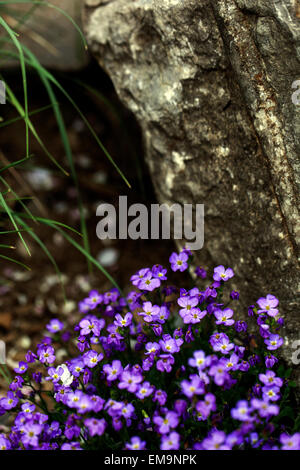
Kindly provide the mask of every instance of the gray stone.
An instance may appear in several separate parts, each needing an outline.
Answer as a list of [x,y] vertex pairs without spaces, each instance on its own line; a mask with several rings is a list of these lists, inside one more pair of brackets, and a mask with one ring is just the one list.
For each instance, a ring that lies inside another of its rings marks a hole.
[[205,242],[203,250],[197,252],[198,262],[207,267],[222,264],[233,267],[235,271],[234,286],[239,289],[246,305],[253,303],[261,296],[271,293],[279,297],[282,313],[286,318],[284,355],[291,364],[292,342],[300,339],[299,324],[299,193],[300,107],[292,102],[292,83],[300,77],[300,56],[299,3],[292,0],[138,0],[111,0],[96,8],[86,7],[84,13],[86,34],[90,48],[111,78],[118,94],[127,107],[135,114],[143,133],[146,158],[160,202],[205,203]]
[[[57,10],[48,6],[32,6],[30,3],[13,5],[9,5],[10,13],[2,15],[12,29],[16,29],[20,34],[19,38],[23,44],[29,48],[43,65],[49,68],[69,71],[78,69],[86,65],[89,61],[89,57],[79,33],[71,22],[64,14]],[[63,10],[81,27],[81,12],[82,0],[49,0],[49,2]],[[17,64],[15,61],[8,60],[1,64],[1,68]],[[21,26],[18,26],[19,20],[26,15],[26,19]]]

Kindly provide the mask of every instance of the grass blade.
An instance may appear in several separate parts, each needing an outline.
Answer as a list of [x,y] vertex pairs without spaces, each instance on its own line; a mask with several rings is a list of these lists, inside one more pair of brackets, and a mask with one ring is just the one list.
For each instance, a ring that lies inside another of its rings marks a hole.
[[19,54],[19,58],[21,69],[23,83],[24,97],[25,119],[25,124],[26,146],[26,157],[30,158],[29,157],[29,127],[28,120],[29,122],[28,111],[28,99],[27,86],[26,69],[23,50],[21,45],[19,41],[16,36],[16,34],[5,21],[0,15],[0,23],[9,35]]
[[2,168],[0,168],[0,173],[8,169],[16,166],[24,162],[24,161],[28,161],[29,158],[33,156],[32,155],[28,157],[26,157],[10,164]]
[[[67,176],[69,176],[69,174],[57,161],[51,154],[47,149],[42,141],[39,136],[32,123],[30,119],[28,117],[28,120],[29,128],[43,150],[51,161]],[[8,85],[6,83],[6,89],[8,97],[10,100],[12,104],[17,110],[21,116],[24,116],[24,111],[21,105]]]
[[0,258],[2,258],[6,260],[10,261],[21,266],[26,269],[26,270],[31,271],[31,268],[21,262],[14,259],[6,256],[2,254],[0,254]]
[[[21,120],[25,118],[22,116],[20,116],[0,123],[0,128],[5,127]],[[52,104],[49,104],[49,105],[39,108],[36,110],[29,112],[28,115],[31,116],[52,108]]]
[[85,49],[87,49],[87,43],[84,35],[80,28],[70,15],[64,10],[57,6],[45,1],[25,0],[4,0],[0,1],[0,6],[10,4],[10,5],[15,4],[28,4],[40,6],[46,6],[46,7],[54,9],[58,11],[70,21],[79,34],[81,38],[84,45]]
[[30,257],[31,255],[30,251],[22,235],[19,230],[18,226],[15,220],[11,210],[7,204],[1,192],[0,193],[0,202],[5,210],[5,211],[10,219],[14,227],[18,232],[18,235],[22,242],[22,243]]

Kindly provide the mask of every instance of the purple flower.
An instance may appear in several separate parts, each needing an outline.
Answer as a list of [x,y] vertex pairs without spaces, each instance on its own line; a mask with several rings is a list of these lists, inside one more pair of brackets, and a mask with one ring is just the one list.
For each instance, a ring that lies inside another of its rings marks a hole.
[[178,450],[180,447],[180,436],[177,432],[173,431],[168,435],[163,435],[162,438],[160,448],[162,450]]
[[197,266],[195,270],[195,273],[197,277],[202,277],[200,278],[205,279],[207,275],[207,274],[206,270],[202,268],[199,266]]
[[159,279],[155,277],[152,277],[152,272],[150,271],[148,271],[146,275],[141,279],[138,285],[138,288],[141,290],[152,291],[160,286],[160,284],[161,284]]
[[165,269],[160,265],[157,264],[152,267],[152,271],[153,277],[154,277],[161,280],[167,280],[167,275],[166,277],[167,269]]
[[251,401],[251,405],[254,409],[258,411],[259,415],[263,418],[268,418],[272,416],[275,416],[279,414],[279,408],[277,405],[271,404],[267,401],[261,400],[257,398],[253,398]]
[[169,261],[171,264],[171,268],[175,273],[178,269],[181,272],[185,271],[188,267],[188,263],[187,262],[188,258],[188,254],[186,252],[182,252],[179,254],[178,254],[174,252],[170,255]]
[[40,384],[42,380],[42,374],[39,372],[35,373],[34,374],[33,372],[32,377],[35,382]]
[[142,367],[144,371],[149,371],[152,367],[154,363],[154,354],[150,354],[149,356],[144,359],[143,359],[142,363]]
[[95,351],[94,350],[90,350],[83,355],[83,360],[85,365],[90,368],[94,368],[103,358],[104,357],[102,353],[99,353],[99,354]]
[[258,355],[254,354],[252,354],[249,358],[249,362],[252,367],[253,367],[257,364],[260,363],[260,357]]
[[181,389],[184,394],[189,398],[191,398],[195,395],[203,394],[204,392],[204,385],[202,380],[196,375],[191,375],[190,377],[190,381],[184,379],[181,383]]
[[227,372],[226,367],[220,360],[217,364],[213,364],[210,368],[208,372],[208,374],[214,378],[214,381],[216,385],[220,386],[224,385],[225,382],[228,377],[228,373]]
[[207,363],[206,357],[204,352],[201,350],[199,351],[195,351],[193,357],[194,358],[189,358],[188,363],[191,367],[196,367],[201,370],[202,369],[206,367]]
[[80,312],[84,314],[89,312],[90,308],[90,307],[86,302],[86,300],[85,300],[78,302],[78,308]]
[[[108,337],[107,338],[107,344],[113,344],[117,346],[118,347],[120,346],[120,342],[123,338],[123,336],[118,333],[116,325],[112,324],[111,324],[107,326],[107,332],[109,332],[110,333]],[[103,346],[103,342],[102,340],[102,344]],[[103,340],[103,337],[102,338]]]
[[107,364],[103,366],[103,371],[105,372],[108,381],[113,381],[117,379],[122,373],[123,372],[123,368],[121,362],[118,360],[114,360],[113,362],[112,360],[112,365],[108,364]]
[[198,308],[194,308],[199,304],[199,299],[196,297],[191,297],[187,295],[184,296],[179,298],[177,302],[182,307],[179,311],[180,316],[184,319],[187,315],[191,316],[194,312],[196,313],[200,312]]
[[251,419],[250,415],[251,409],[249,409],[248,404],[248,402],[244,400],[242,400],[237,402],[236,407],[231,410],[231,414],[232,418],[233,418],[240,421],[248,421]]
[[233,448],[234,446],[238,446],[242,444],[243,442],[243,436],[241,431],[239,430],[235,430],[237,431],[234,431],[228,435],[227,436],[226,440],[226,444],[228,444],[230,448]]
[[11,444],[9,440],[3,435],[0,434],[0,450],[10,450],[11,448]]
[[220,341],[223,337],[228,339],[228,337],[225,333],[221,333],[217,332],[210,336],[210,338],[209,341],[212,347]]
[[100,335],[101,328],[104,326],[100,321],[95,318],[91,319],[86,318],[82,320],[81,320],[79,324],[80,328],[81,328],[80,335],[84,336],[92,333],[96,336]]
[[126,403],[128,404],[121,403],[121,406],[119,410],[120,411],[120,415],[127,419],[132,417],[133,416],[135,411],[134,406],[130,403]]
[[255,305],[252,305],[248,307],[248,315],[249,317],[253,317],[254,315],[254,311]]
[[156,355],[160,350],[160,347],[158,343],[154,342],[148,342],[145,347],[146,349],[146,350],[145,354],[148,355],[152,354]]
[[104,305],[112,304],[112,303],[116,302],[120,294],[119,293],[118,289],[114,288],[112,288],[112,289],[105,293],[104,293],[103,297],[103,301]]
[[64,329],[64,324],[60,321],[57,319],[52,319],[46,326],[47,329],[52,333],[56,333]]
[[283,384],[282,378],[276,377],[275,371],[267,370],[265,374],[259,374],[259,379],[264,385],[269,386],[276,385],[274,386],[281,387]]
[[162,406],[166,403],[167,399],[167,393],[164,391],[159,389],[158,391],[157,389],[154,395],[153,399],[154,403],[156,401],[158,402],[160,406]]
[[45,379],[47,380],[51,380],[55,383],[56,383],[60,380],[62,375],[63,375],[64,371],[64,369],[60,367],[56,368],[52,367],[48,369],[48,375],[50,376]]
[[236,300],[238,300],[240,295],[239,292],[236,291],[232,291],[230,294],[231,299]]
[[[67,393],[64,402],[71,408],[75,408],[77,405],[80,399],[83,394],[83,392],[79,390],[74,390],[76,391],[71,391]],[[71,438],[70,436],[69,438]]]
[[252,387],[252,392],[254,396],[259,397],[261,394],[261,388],[262,388],[261,384],[257,383],[253,386]]
[[96,395],[91,395],[90,398],[92,404],[93,410],[96,414],[97,413],[102,410],[105,402],[105,400],[100,397]]
[[231,448],[226,444],[225,443],[226,435],[223,431],[213,430],[208,437],[203,440],[201,446],[203,450],[228,450]]
[[163,332],[163,328],[161,324],[153,324],[152,326],[152,330],[157,337],[161,336]]
[[298,432],[293,435],[289,435],[285,433],[281,434],[280,439],[281,446],[281,450],[300,450],[300,432],[299,434]]
[[78,348],[80,352],[82,352],[89,347],[89,344],[87,340],[86,336],[78,336],[77,341],[77,348]]
[[13,408],[15,408],[18,403],[19,400],[15,396],[13,392],[9,391],[8,391],[6,397],[0,399],[0,406],[5,410],[10,410]]
[[197,308],[198,309],[193,309],[190,313],[186,314],[183,318],[183,322],[186,324],[194,324],[198,323],[206,316],[207,312],[206,310],[202,311],[201,310]]
[[89,297],[85,299],[85,303],[89,308],[91,310],[95,309],[103,300],[103,296],[96,290],[92,290],[89,294]]
[[211,393],[207,393],[204,398],[204,401],[205,405],[210,409],[208,410],[215,411],[216,409],[216,397]]
[[230,317],[232,317],[234,312],[229,308],[227,308],[222,311],[223,310],[218,309],[214,311],[214,314],[217,320],[216,323],[218,325],[222,324],[226,326],[230,326],[234,324],[234,320]]
[[136,393],[137,398],[143,399],[147,397],[153,393],[154,387],[151,386],[149,382],[143,382],[143,384],[141,384],[137,392]]
[[164,324],[165,322],[168,318],[170,314],[170,313],[167,307],[163,305],[163,306],[160,307],[160,310],[156,321],[159,323]]
[[171,372],[172,368],[172,364],[173,365],[175,361],[174,357],[170,354],[161,354],[156,364],[157,371],[158,370],[162,372],[167,372],[167,373]]
[[221,352],[222,354],[226,354],[231,351],[234,347],[234,346],[232,343],[231,344],[229,339],[225,334],[221,334],[219,339],[213,344],[213,350]]
[[284,325],[284,318],[280,317],[281,318],[278,318],[277,322],[280,327]]
[[19,376],[15,376],[15,377],[11,383],[10,384],[9,389],[13,391],[17,390],[22,387],[23,383],[24,383],[24,379],[23,378]]
[[213,279],[216,281],[227,281],[234,276],[234,273],[232,269],[230,268],[225,269],[225,268],[222,264],[214,269]]
[[124,370],[121,375],[120,381],[118,385],[119,390],[120,389],[127,389],[128,392],[135,393],[143,379],[142,375],[138,373],[132,372],[128,370]]
[[76,441],[73,442],[65,443],[61,446],[61,450],[63,451],[70,450],[82,450],[80,446],[80,443]]
[[265,344],[267,345],[267,349],[270,350],[275,350],[279,348],[283,343],[283,340],[279,335],[275,334],[271,334],[268,338],[264,340]]
[[131,311],[132,311],[140,307],[140,306],[138,301],[141,295],[142,294],[135,291],[130,291],[127,297],[127,302]]
[[131,438],[130,442],[129,442],[125,444],[125,448],[129,450],[145,450],[146,446],[146,442],[141,440],[138,436],[135,436]]
[[176,412],[170,411],[169,411],[165,414],[164,418],[160,416],[156,416],[153,418],[153,422],[157,425],[158,431],[161,434],[166,434],[170,432],[170,430],[176,428],[179,422],[179,418]]
[[131,276],[130,280],[134,286],[138,287],[141,280],[148,274],[150,270],[149,268],[145,268],[138,271],[135,275]]
[[152,303],[148,301],[143,303],[143,310],[137,314],[139,314],[139,316],[143,316],[144,321],[148,323],[152,322],[157,320],[160,309],[160,307],[156,305],[152,305]]
[[52,364],[55,360],[54,348],[51,346],[46,346],[39,349],[39,358],[40,362],[45,363]]
[[91,399],[87,394],[81,393],[79,396],[79,400],[77,401],[75,401],[75,406],[79,414],[82,414],[90,412],[93,408],[93,403]]
[[73,376],[77,377],[81,376],[80,375],[84,370],[84,366],[85,366],[84,362],[81,358],[77,358],[79,359],[76,359],[70,364],[69,369]]
[[196,403],[196,412],[197,410],[196,416],[198,421],[205,421],[208,417],[211,412],[216,410],[216,399],[214,395],[210,393],[209,393],[205,395],[205,399]]
[[274,317],[278,315],[278,311],[277,307],[279,302],[277,298],[274,296],[269,294],[265,297],[267,298],[262,298],[258,299],[257,304],[258,304],[260,308],[257,313],[267,313],[270,317]]
[[220,362],[225,366],[225,370],[230,371],[234,371],[239,369],[239,356],[234,353],[230,356],[229,360],[228,358],[222,358]]
[[280,388],[274,385],[270,387],[269,386],[265,386],[262,388],[263,398],[264,400],[277,401],[279,400],[280,396]]
[[41,425],[34,423],[29,422],[25,424],[22,429],[22,435],[21,440],[23,444],[28,445],[35,447],[37,447],[38,446],[39,436],[41,433],[43,428]]
[[247,323],[244,321],[236,321],[235,324],[235,328],[237,332],[242,332],[242,331],[246,332],[248,327]]
[[205,401],[198,401],[196,405],[196,417],[198,421],[206,421],[208,417],[210,414],[210,407],[206,405]]
[[26,362],[22,361],[20,361],[19,364],[20,365],[16,368],[14,368],[14,372],[18,374],[22,374],[26,373],[26,372],[28,368],[28,366]]
[[132,315],[131,313],[127,313],[124,317],[124,318],[119,314],[118,313],[115,317],[114,324],[122,328],[127,327],[131,325],[133,316]]
[[37,358],[37,355],[33,353],[33,352],[29,350],[29,352],[28,350],[25,356],[25,359],[27,363],[34,363]]
[[172,354],[180,351],[180,344],[182,344],[182,340],[178,339],[174,339],[169,335],[163,335],[163,339],[159,341],[159,345],[161,346],[162,351],[163,351],[169,354]]
[[267,356],[266,356],[265,360],[265,364],[267,368],[272,368],[278,361],[278,359],[274,356],[270,354]]
[[246,442],[250,442],[249,443],[251,446],[251,448],[258,448],[261,444],[264,441],[261,439],[259,439],[259,437],[258,433],[254,432],[255,433],[250,433],[249,437],[245,439]]

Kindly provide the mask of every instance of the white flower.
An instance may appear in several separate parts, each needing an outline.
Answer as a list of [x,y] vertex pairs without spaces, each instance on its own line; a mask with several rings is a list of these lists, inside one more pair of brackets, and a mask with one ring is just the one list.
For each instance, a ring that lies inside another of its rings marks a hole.
[[74,378],[72,374],[70,372],[66,364],[62,364],[56,368],[57,373],[61,367],[64,371],[60,378],[61,381],[64,386],[69,386],[73,382]]

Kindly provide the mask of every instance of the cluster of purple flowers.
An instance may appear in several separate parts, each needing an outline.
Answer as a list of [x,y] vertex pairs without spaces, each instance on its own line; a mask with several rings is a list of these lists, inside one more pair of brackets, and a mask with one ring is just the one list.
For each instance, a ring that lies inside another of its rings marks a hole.
[[[78,355],[60,364],[56,357],[55,346],[67,337],[64,324],[58,319],[51,320],[47,326],[48,332],[34,353],[30,350],[15,369],[16,375],[10,385],[6,396],[0,399],[0,414],[16,412],[13,425],[7,433],[0,434],[0,449],[76,450],[112,448],[135,450],[168,450],[191,449],[197,450],[268,449],[300,449],[300,433],[284,407],[293,399],[292,390],[276,355],[276,351],[284,342],[278,333],[283,323],[278,310],[278,299],[272,295],[259,299],[256,306],[250,306],[248,313],[257,324],[258,334],[248,333],[248,322],[236,318],[233,304],[239,299],[239,293],[233,290],[225,300],[224,286],[234,275],[233,269],[222,266],[215,267],[211,284],[202,290],[198,285],[189,289],[161,284],[168,279],[166,269],[159,265],[141,270],[131,277],[132,288],[124,298],[115,288],[102,294],[94,290],[78,305],[83,317],[75,327]],[[188,269],[192,254],[188,249],[178,254],[174,252],[170,258],[171,271],[180,273]],[[197,269],[197,276],[202,283],[207,274],[202,267]]]

